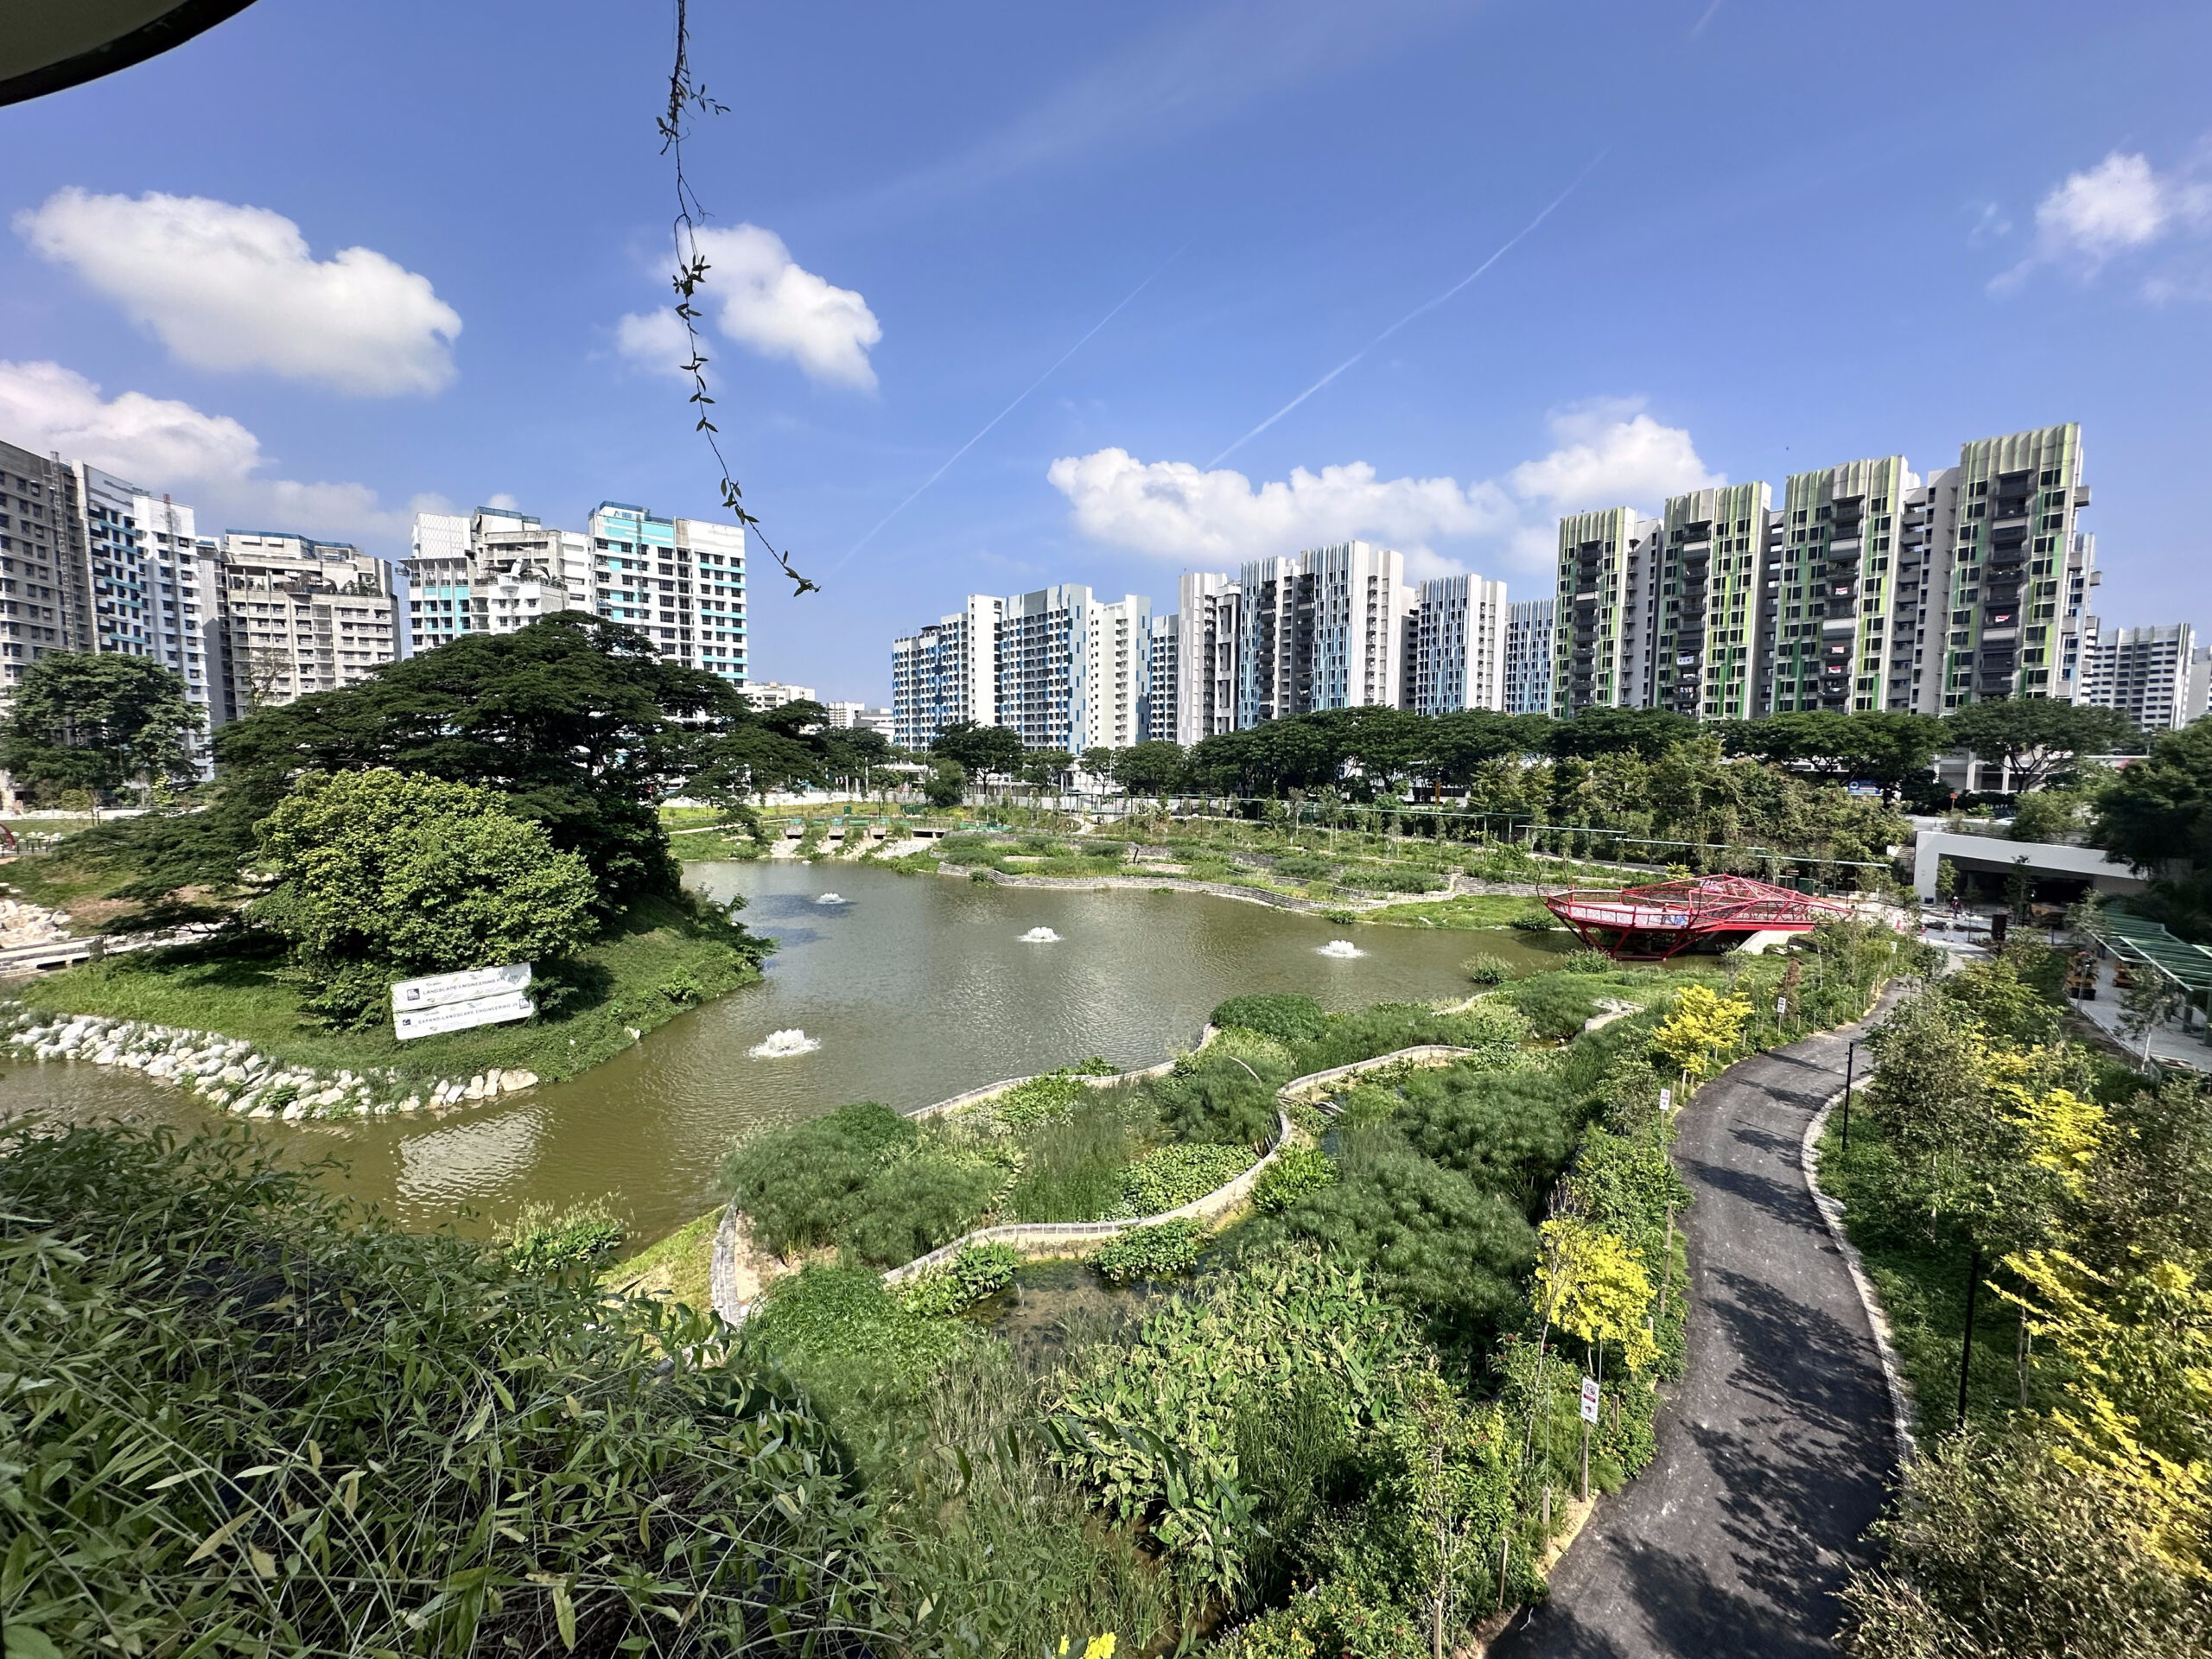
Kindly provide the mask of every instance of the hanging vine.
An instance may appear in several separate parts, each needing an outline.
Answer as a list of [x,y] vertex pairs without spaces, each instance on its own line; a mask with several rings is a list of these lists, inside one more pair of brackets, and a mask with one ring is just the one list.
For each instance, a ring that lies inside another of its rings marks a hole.
[[718,116],[728,112],[728,106],[710,97],[703,85],[694,81],[689,61],[687,0],[676,0],[675,58],[670,79],[667,109],[655,122],[663,140],[661,153],[672,158],[677,207],[671,231],[677,264],[672,280],[677,298],[675,314],[686,332],[689,356],[679,367],[693,382],[689,401],[696,409],[695,429],[704,435],[718,468],[722,506],[757,540],[795,585],[794,597],[821,591],[819,584],[798,573],[785,551],[779,550],[763,533],[759,518],[744,506],[741,488],[733,476],[709,412],[715,404],[703,371],[709,363],[696,326],[700,315],[694,300],[710,268],[696,243],[697,222],[708,216],[687,180],[683,151],[689,114]]

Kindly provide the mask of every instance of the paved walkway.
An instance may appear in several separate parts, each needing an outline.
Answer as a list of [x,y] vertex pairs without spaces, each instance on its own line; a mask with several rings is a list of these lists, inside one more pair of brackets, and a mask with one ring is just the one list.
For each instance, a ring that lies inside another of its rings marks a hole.
[[1707,1086],[1682,1117],[1676,1161],[1697,1199],[1686,1217],[1694,1302],[1688,1337],[1688,1376],[1660,1412],[1655,1462],[1599,1512],[1555,1569],[1549,1600],[1492,1645],[1495,1659],[1645,1659],[1651,1656],[1788,1659],[1832,1653],[1841,1586],[1896,1467],[1890,1402],[1863,1306],[1802,1179],[1800,1144],[1812,1114],[1841,1086],[1847,1033],[1819,1036],[1741,1063]]

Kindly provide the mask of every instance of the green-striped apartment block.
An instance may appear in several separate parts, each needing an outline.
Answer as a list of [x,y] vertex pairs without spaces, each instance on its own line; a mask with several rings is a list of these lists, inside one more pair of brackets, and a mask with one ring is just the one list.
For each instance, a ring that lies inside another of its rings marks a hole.
[[1762,587],[1772,512],[1769,486],[1761,482],[1694,491],[1668,499],[1659,552],[1659,604],[1650,702],[1694,717],[1750,719],[1755,711]]

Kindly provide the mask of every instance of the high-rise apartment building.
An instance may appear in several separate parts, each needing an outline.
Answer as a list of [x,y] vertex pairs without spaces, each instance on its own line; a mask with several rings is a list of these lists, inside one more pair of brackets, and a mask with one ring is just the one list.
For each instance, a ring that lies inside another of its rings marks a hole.
[[1769,487],[1762,482],[1695,490],[1666,500],[1657,548],[1658,608],[1650,678],[1652,704],[1695,717],[1749,719],[1757,703],[1756,662],[1769,537],[1774,524]]
[[962,612],[948,615],[910,636],[894,639],[893,649],[893,740],[903,748],[927,748],[941,728],[963,721],[980,725],[997,724],[996,658],[999,626],[1007,601],[998,596],[969,594]]
[[2094,616],[2086,618],[2082,631],[2082,702],[2120,710],[2148,732],[2177,729],[2191,720],[2192,669],[2197,656],[2193,626],[2187,624],[2105,630]]
[[[1173,730],[1161,734],[1186,747],[1209,736],[1235,729],[1240,684],[1241,589],[1236,582],[1223,573],[1183,573],[1179,584],[1179,607],[1174,621],[1176,681],[1173,700]],[[1155,707],[1160,706],[1166,696],[1155,683]]]
[[653,642],[662,656],[742,685],[748,677],[745,535],[742,526],[657,516],[642,506],[608,501],[594,509],[588,527],[592,561],[592,605],[597,614],[635,626]]
[[1554,669],[1555,600],[1548,597],[1509,604],[1502,672],[1501,708],[1505,714],[1549,714],[1552,705],[1552,677]]
[[1890,708],[1891,607],[1909,497],[1922,486],[1898,455],[1794,474],[1789,479],[1770,579],[1771,638],[1770,670],[1760,711],[1870,711]]
[[830,728],[868,730],[890,739],[894,737],[895,729],[893,710],[887,708],[871,707],[860,701],[831,700],[823,704]]
[[1091,747],[1121,748],[1145,741],[1149,735],[1152,680],[1152,620],[1148,598],[1128,594],[1117,601],[1092,601],[1085,632],[1088,692],[1080,743],[1070,747],[1077,752]]
[[2096,584],[2094,537],[2078,529],[2075,517],[2091,499],[2082,479],[2079,424],[2069,423],[1967,443],[1961,449],[1957,483],[1958,509],[1952,549],[1942,708],[2007,696],[2043,696],[2073,701],[2079,696],[2082,624],[2090,588]]
[[1642,707],[1650,702],[1654,672],[1652,624],[1656,620],[1658,545],[1662,527],[1660,520],[1640,518],[1631,508],[1618,507],[1571,515],[1560,520],[1551,712],[1563,719],[1590,707]]
[[1467,709],[1498,710],[1503,707],[1507,613],[1506,584],[1474,575],[1459,575],[1422,582],[1403,619],[1404,639],[1401,652],[1403,684],[1399,707],[1433,715]]
[[1237,728],[1318,710],[1357,706],[1395,706],[1402,692],[1403,617],[1411,596],[1402,580],[1402,556],[1394,550],[1352,542],[1246,563],[1238,575],[1239,612]]
[[480,506],[472,515],[418,513],[413,525],[412,556],[402,563],[409,579],[408,613],[411,651],[419,652],[471,634],[510,632],[556,611],[591,609],[593,555],[586,536],[547,527],[534,517],[508,509]]
[[67,469],[53,460],[0,442],[0,671],[8,687],[17,682],[25,665],[51,652],[75,648],[80,628],[77,620],[85,606],[73,526],[73,507]]
[[1147,741],[1176,741],[1176,724],[1180,704],[1180,616],[1154,617],[1150,641],[1149,698],[1146,734]]
[[61,466],[69,508],[67,530],[86,603],[81,611],[85,629],[72,648],[148,658],[171,670],[182,683],[187,698],[213,725],[222,717],[220,594],[214,563],[200,556],[193,510],[81,461]]
[[347,543],[326,543],[288,533],[226,531],[219,543],[203,542],[201,557],[219,556],[224,614],[226,718],[239,718],[257,709],[288,703],[302,696],[360,683],[376,666],[396,660],[397,644],[391,565]]
[[1081,752],[1090,728],[1093,655],[1090,633],[1095,605],[1089,588],[1080,584],[1060,584],[1007,598],[997,634],[995,684],[996,724],[1019,733],[1026,747]]
[[2212,645],[2198,645],[2190,653],[2188,685],[2183,709],[2183,724],[2191,723],[2212,710]]

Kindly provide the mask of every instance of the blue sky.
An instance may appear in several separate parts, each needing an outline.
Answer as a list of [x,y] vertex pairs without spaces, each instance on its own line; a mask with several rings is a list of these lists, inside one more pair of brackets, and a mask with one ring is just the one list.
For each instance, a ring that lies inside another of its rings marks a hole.
[[[729,113],[700,123],[690,172],[714,221],[707,342],[725,438],[751,505],[826,592],[798,600],[756,560],[754,672],[886,701],[890,639],[983,592],[1076,581],[1172,608],[1177,573],[1358,533],[1407,550],[1417,571],[1473,569],[1539,594],[1556,512],[1619,501],[1653,510],[1666,491],[1901,452],[1924,474],[1972,438],[2069,419],[2083,423],[2108,623],[2212,622],[2203,495],[2212,445],[2212,7],[2177,4],[1490,3],[736,6],[695,5],[695,68]],[[669,62],[670,4],[264,1],[182,49],[105,81],[0,112],[0,436],[84,454],[200,506],[205,527],[296,528],[400,553],[412,505],[506,499],[572,528],[603,497],[711,516],[716,491],[664,339],[671,179],[652,131]],[[1045,379],[918,497],[913,493],[1041,376]],[[1480,277],[1375,343],[1512,243]]]

